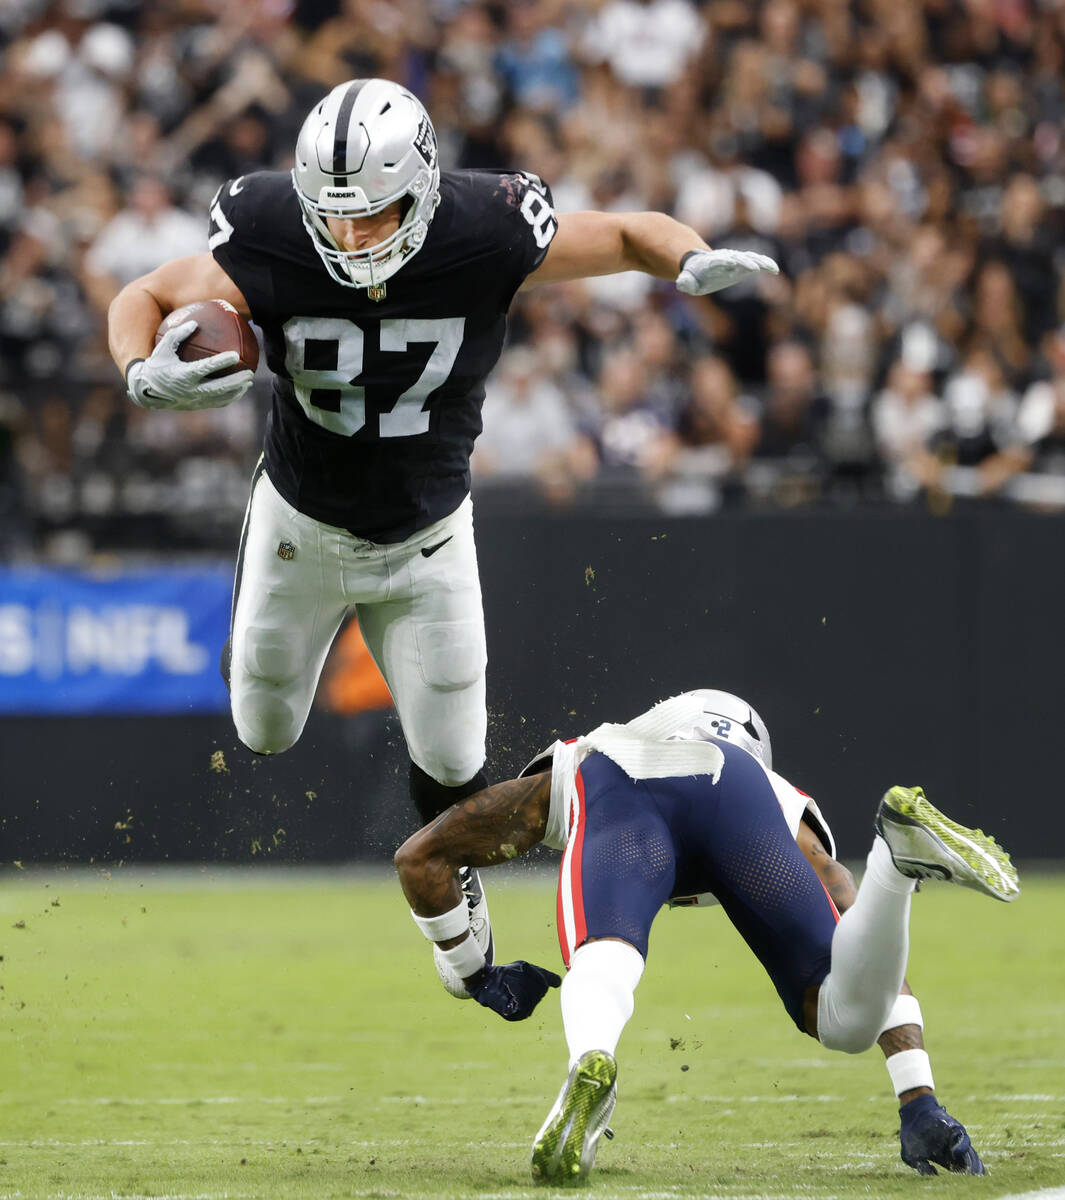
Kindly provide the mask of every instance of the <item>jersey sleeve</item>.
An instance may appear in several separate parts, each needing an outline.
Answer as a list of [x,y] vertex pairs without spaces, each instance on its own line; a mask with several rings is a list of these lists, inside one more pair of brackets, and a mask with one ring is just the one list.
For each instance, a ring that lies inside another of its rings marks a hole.
[[543,844],[558,850],[565,849],[569,836],[570,794],[577,765],[575,745],[576,738],[567,742],[557,741],[534,757],[519,774],[521,778],[551,770],[551,788],[549,809]]
[[502,218],[498,226],[511,284],[514,291],[541,265],[558,228],[550,187],[536,176],[526,171],[500,176],[498,193],[502,201]]
[[828,824],[815,800],[806,793],[773,771],[766,771],[792,835],[797,837],[799,826],[804,822],[808,824],[822,841],[830,856],[835,858],[836,852],[834,838]]
[[259,316],[273,307],[272,277],[263,248],[269,245],[268,209],[260,182],[255,176],[244,176],[225,182],[212,199],[209,209],[208,247],[213,256],[243,295],[257,324],[263,324]]
[[579,754],[576,741],[566,742],[559,741],[553,745],[551,790],[549,813],[543,843],[552,848],[564,851],[569,839],[573,800],[576,793],[576,774],[579,763]]

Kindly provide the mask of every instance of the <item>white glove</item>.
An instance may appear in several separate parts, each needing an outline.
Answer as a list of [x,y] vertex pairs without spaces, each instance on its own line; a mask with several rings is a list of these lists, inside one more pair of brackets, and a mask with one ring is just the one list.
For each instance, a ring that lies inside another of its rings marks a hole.
[[127,390],[134,403],[145,409],[166,409],[193,410],[224,407],[242,396],[252,384],[253,372],[247,370],[215,379],[206,378],[241,361],[236,351],[228,351],[187,363],[178,358],[178,346],[198,328],[197,321],[191,320],[168,331],[159,341],[149,358],[132,362],[126,369]]
[[689,295],[706,295],[733,285],[752,274],[765,271],[775,275],[779,273],[779,265],[769,257],[757,253],[726,249],[716,250],[696,250],[686,253],[682,259],[680,272],[675,282],[678,290]]

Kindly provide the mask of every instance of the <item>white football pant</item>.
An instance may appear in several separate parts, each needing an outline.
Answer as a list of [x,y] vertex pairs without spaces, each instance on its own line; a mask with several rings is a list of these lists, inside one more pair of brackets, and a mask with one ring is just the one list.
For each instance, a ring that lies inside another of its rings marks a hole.
[[264,471],[253,484],[237,562],[231,642],[230,687],[233,719],[241,742],[259,754],[280,753],[293,745],[302,733],[330,646],[348,610],[354,607],[366,643],[392,692],[412,761],[438,782],[452,787],[467,782],[484,764],[487,721],[485,699],[486,642],[469,496],[452,514],[397,544],[371,543],[299,512],[280,496]]

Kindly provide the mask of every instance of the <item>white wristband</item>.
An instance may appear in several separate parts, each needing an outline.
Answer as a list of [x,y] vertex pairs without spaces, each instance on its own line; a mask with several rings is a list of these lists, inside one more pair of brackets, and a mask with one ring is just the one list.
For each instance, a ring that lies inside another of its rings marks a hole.
[[437,953],[440,959],[452,969],[460,979],[466,980],[474,975],[486,965],[486,957],[471,934],[451,949],[444,950],[438,948]]
[[436,916],[423,917],[411,910],[412,918],[427,939],[436,942],[445,941],[459,936],[469,930],[469,911],[467,902],[464,897],[452,910]]
[[881,1034],[889,1030],[905,1025],[915,1025],[923,1029],[923,1017],[919,1002],[915,996],[908,994],[900,994],[896,998],[888,1014],[886,1021],[881,1030]]
[[910,1049],[888,1057],[885,1062],[896,1096],[900,1095],[904,1092],[919,1087],[927,1087],[934,1090],[934,1083],[928,1053],[922,1049]]

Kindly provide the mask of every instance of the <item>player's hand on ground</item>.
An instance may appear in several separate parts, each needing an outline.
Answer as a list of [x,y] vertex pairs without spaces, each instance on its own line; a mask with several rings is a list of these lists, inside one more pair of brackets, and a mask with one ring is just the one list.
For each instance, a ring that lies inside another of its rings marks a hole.
[[192,410],[223,407],[242,396],[251,385],[254,376],[249,369],[219,378],[208,378],[217,372],[234,366],[241,360],[237,351],[228,351],[187,363],[179,358],[178,348],[197,328],[196,321],[188,321],[170,330],[163,335],[149,358],[131,364],[127,371],[127,386],[131,399],[142,408]]
[[985,1168],[963,1125],[949,1114],[936,1100],[934,1095],[924,1094],[900,1107],[901,1127],[901,1156],[904,1162],[922,1175],[935,1175],[937,1165],[953,1172],[975,1175],[985,1175]]
[[752,252],[722,249],[709,251],[697,250],[685,255],[682,268],[675,282],[678,290],[689,295],[707,295],[732,285],[753,274],[764,272],[774,275],[779,274],[779,268],[776,262],[767,256]]
[[472,997],[480,1004],[491,1009],[509,1021],[523,1020],[530,1016],[550,987],[560,987],[561,979],[557,974],[528,962],[520,960],[505,965],[485,966],[476,976],[465,982]]

